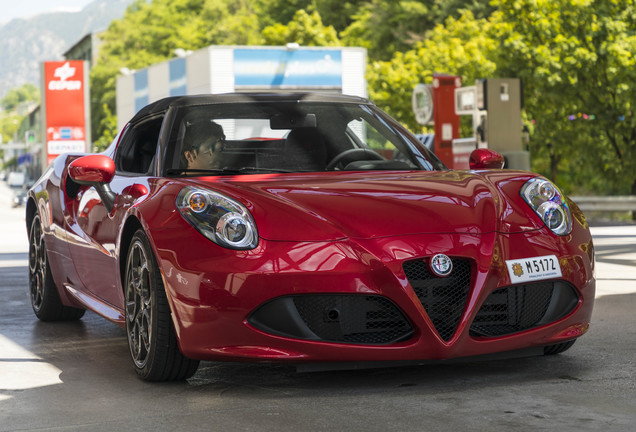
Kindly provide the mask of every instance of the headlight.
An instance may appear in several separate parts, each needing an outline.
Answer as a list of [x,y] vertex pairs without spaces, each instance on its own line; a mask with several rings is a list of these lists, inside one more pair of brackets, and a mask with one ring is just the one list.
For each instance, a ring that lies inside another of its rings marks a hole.
[[241,204],[229,198],[215,192],[195,187],[186,187],[177,195],[176,206],[180,213],[187,221],[207,238],[224,247],[243,250],[256,248],[258,242],[258,233],[254,222],[248,210]]
[[542,178],[533,178],[526,182],[521,189],[521,195],[528,204],[542,220],[548,228],[558,235],[566,235],[570,233],[572,228],[572,218],[571,213],[564,196],[558,188],[554,184],[547,180]]

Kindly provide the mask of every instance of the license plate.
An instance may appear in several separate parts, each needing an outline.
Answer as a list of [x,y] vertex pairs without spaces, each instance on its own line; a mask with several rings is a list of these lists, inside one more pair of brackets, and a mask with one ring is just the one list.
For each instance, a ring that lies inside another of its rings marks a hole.
[[557,278],[562,276],[562,274],[559,262],[555,255],[542,256],[511,260],[506,260],[509,276],[513,284],[515,283],[528,282],[546,279]]

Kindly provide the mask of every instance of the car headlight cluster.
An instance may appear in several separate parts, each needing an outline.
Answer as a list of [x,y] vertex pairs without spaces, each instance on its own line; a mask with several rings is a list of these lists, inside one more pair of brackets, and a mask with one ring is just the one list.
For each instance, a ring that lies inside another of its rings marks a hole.
[[258,233],[250,212],[241,204],[221,194],[204,189],[192,187],[186,187],[177,195],[176,206],[180,213],[189,223],[206,237],[221,246],[233,249],[243,250],[256,248],[258,241]]
[[556,185],[545,179],[541,178],[534,178],[527,181],[521,189],[521,195],[528,204],[541,219],[549,229],[558,235],[566,235],[570,233],[572,228],[572,216],[564,195],[561,192]]

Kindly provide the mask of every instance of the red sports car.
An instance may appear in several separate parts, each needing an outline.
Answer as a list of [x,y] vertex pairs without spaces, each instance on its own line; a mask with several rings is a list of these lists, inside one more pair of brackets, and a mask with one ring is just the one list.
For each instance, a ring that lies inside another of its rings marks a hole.
[[588,226],[580,210],[548,180],[534,173],[502,170],[503,157],[485,148],[473,151],[470,171],[450,171],[411,134],[366,99],[326,94],[230,94],[166,98],[149,105],[137,113],[104,153],[91,155],[67,154],[56,158],[29,193],[25,216],[29,235],[30,293],[34,313],[43,321],[80,319],[88,308],[126,329],[133,365],[140,377],[150,381],[184,379],[194,375],[200,360],[283,361],[310,364],[438,360],[536,348],[549,355],[565,351],[588,329],[595,294],[594,250]]

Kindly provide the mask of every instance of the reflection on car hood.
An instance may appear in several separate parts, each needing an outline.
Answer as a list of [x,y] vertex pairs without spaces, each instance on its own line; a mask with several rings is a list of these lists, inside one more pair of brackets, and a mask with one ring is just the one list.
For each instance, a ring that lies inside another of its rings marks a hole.
[[503,171],[488,176],[459,171],[427,172],[404,172],[370,173],[350,172],[266,177],[259,181],[254,175],[225,178],[212,187],[251,205],[250,209],[257,224],[260,236],[270,240],[311,241],[333,240],[341,238],[369,238],[430,233],[455,233],[518,232],[540,228],[535,219],[529,219],[527,208],[518,195],[519,188],[530,177]]

